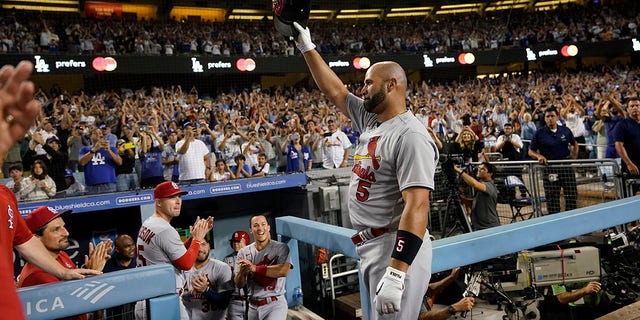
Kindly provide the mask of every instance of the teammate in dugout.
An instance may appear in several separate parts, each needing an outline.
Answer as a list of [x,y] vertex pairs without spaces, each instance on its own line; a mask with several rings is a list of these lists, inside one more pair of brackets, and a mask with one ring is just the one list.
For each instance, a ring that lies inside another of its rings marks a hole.
[[431,272],[431,242],[428,236],[427,225],[430,193],[434,186],[434,177],[438,156],[437,147],[420,122],[407,108],[405,100],[407,85],[406,75],[401,66],[394,62],[380,62],[373,65],[367,70],[360,97],[349,92],[343,83],[329,67],[315,48],[308,28],[303,28],[296,22],[292,22],[298,33],[295,40],[319,88],[341,112],[351,119],[355,130],[362,133],[355,154],[350,185],[349,212],[352,225],[359,231],[352,239],[361,260],[364,283],[376,312],[372,312],[369,319],[417,319],[420,311],[421,300],[427,289]]
[[229,265],[221,261],[209,257],[210,251],[210,244],[206,241],[201,243],[199,252],[194,265],[190,270],[185,272],[185,277],[187,281],[187,287],[188,291],[181,296],[191,320],[223,320],[227,319],[227,309],[234,287],[232,271]]
[[284,296],[285,290],[285,279],[291,268],[291,264],[288,245],[271,239],[269,224],[264,214],[250,217],[250,231],[255,241],[247,247],[240,249],[236,260],[237,264],[234,270],[235,276],[234,280],[237,288],[242,288],[246,286],[250,296],[249,301],[248,320],[279,320],[286,319],[288,307]]
[[[170,224],[171,219],[180,215],[182,201],[181,196],[187,194],[186,190],[182,191],[174,181],[166,181],[157,185],[154,190],[155,213],[144,221],[138,234],[137,243],[138,252],[137,261],[137,267],[162,264],[170,264],[174,266],[176,281],[176,290],[180,295],[186,286],[183,271],[190,270],[194,264],[198,255],[201,244],[205,242],[204,236],[213,228],[213,218],[202,219],[198,217],[190,230],[191,235],[183,244],[178,233]],[[139,301],[135,307],[136,319],[147,319],[145,301]],[[180,315],[182,320],[189,320],[188,314],[184,304],[180,303]]]
[[[232,294],[231,300],[227,309],[227,320],[245,320],[247,311],[246,308],[246,302],[248,297],[248,293],[246,287],[241,288],[236,288]],[[236,262],[238,253],[241,249],[247,246],[251,241],[248,233],[240,230],[234,232],[229,241],[233,251],[222,260],[231,267],[232,273],[237,264]]]

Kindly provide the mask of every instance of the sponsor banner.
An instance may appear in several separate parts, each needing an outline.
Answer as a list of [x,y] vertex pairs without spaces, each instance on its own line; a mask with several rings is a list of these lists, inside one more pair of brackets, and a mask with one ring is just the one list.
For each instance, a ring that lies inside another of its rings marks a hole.
[[[36,74],[87,74],[110,73],[119,74],[200,74],[204,75],[219,74],[271,74],[308,73],[308,68],[301,56],[285,57],[254,57],[202,55],[195,57],[181,55],[171,56],[138,56],[134,55],[102,56],[72,55],[39,53],[30,55],[18,54],[0,55],[0,64],[16,64],[23,59],[33,61]],[[406,70],[424,70],[442,68],[465,68],[471,66],[488,66],[539,61],[560,61],[574,57],[604,56],[613,57],[640,51],[640,40],[636,38],[622,40],[591,43],[559,44],[540,45],[526,48],[520,47],[513,47],[491,50],[463,52],[395,54],[371,55],[365,57],[353,55],[323,57],[330,67],[338,73],[358,71],[365,72],[368,67],[376,62],[389,60],[399,62]]]
[[[27,216],[29,212],[36,208],[44,205],[52,207],[58,211],[62,211],[71,209],[74,213],[89,212],[137,206],[153,203],[153,190],[145,190],[145,191],[117,193],[92,196],[87,196],[72,198],[51,199],[46,201],[36,202],[20,202],[18,205],[20,213],[23,217]],[[183,197],[186,200],[199,199],[218,196],[257,192],[301,186],[307,185],[307,178],[304,173],[296,174],[264,177],[203,184],[190,186],[181,186],[182,189],[189,193]]]

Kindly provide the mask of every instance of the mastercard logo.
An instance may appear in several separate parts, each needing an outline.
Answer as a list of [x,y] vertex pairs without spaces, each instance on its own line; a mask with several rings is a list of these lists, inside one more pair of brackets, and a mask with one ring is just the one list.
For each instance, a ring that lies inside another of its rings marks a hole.
[[236,61],[236,67],[239,71],[244,72],[250,72],[256,69],[256,63],[253,59],[249,58],[246,59],[242,58],[241,58]]
[[475,55],[471,53],[466,53],[462,52],[458,57],[458,60],[459,64],[465,65],[466,64],[473,64],[475,61]]
[[92,61],[92,65],[95,71],[103,72],[105,71],[108,72],[114,71],[117,67],[117,63],[115,59],[111,57],[97,57]]
[[572,57],[577,55],[578,53],[578,47],[574,45],[566,45],[561,48],[561,55],[565,57]]
[[355,57],[352,63],[355,69],[367,69],[370,67],[371,63],[370,59],[366,57]]

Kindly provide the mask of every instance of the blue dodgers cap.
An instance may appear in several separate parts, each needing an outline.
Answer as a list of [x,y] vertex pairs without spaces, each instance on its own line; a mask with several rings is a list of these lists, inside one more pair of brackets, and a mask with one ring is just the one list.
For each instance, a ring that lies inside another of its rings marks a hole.
[[195,127],[195,125],[191,122],[185,122],[182,127],[184,128],[182,129],[186,129],[187,126]]
[[46,144],[48,144],[52,142],[57,142],[59,143],[60,141],[58,137],[54,135],[50,136],[46,141]]

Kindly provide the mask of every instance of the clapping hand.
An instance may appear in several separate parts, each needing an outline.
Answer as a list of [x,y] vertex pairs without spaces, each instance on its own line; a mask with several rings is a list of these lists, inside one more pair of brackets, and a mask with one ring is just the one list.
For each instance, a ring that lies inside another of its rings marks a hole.
[[190,232],[193,238],[193,239],[197,240],[201,242],[204,241],[205,236],[213,227],[213,223],[214,219],[213,217],[209,217],[205,219],[202,219],[198,216],[193,226],[190,226]]
[[112,250],[112,241],[110,240],[100,242],[95,248],[92,242],[89,243],[89,251],[88,255],[85,255],[85,267],[92,270],[102,271],[106,263],[106,261],[110,259]]
[[209,280],[206,274],[201,274],[199,275],[195,275],[191,277],[191,283],[193,290],[192,289],[192,294],[205,292],[208,289],[209,285]]

